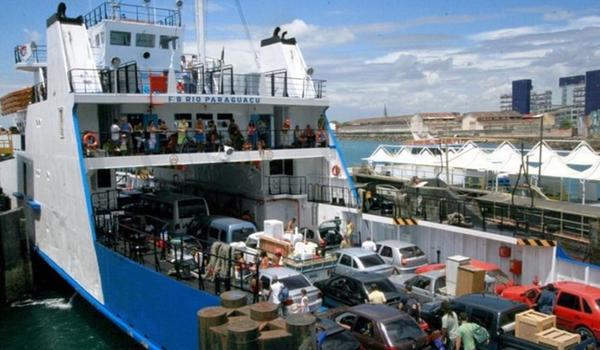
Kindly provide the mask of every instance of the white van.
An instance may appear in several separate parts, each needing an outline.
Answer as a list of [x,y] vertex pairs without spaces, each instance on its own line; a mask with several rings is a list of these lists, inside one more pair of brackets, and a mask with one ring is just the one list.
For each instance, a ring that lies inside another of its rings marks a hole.
[[211,215],[205,198],[177,193],[167,192],[157,192],[153,193],[143,194],[141,197],[143,209],[147,215],[154,216],[163,220],[169,223],[170,232],[174,232],[177,223],[183,228],[187,227],[194,217],[205,216]]

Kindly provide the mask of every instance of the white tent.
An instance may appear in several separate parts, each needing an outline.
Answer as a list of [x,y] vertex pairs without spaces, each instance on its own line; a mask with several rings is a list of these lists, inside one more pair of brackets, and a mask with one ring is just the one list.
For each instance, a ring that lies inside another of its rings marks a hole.
[[[563,160],[561,156],[557,155],[550,157],[546,158],[542,164],[541,172],[541,176],[563,178],[584,179],[584,173],[580,172],[569,167]],[[529,169],[529,175],[536,175],[540,172],[538,167],[530,166]]]
[[544,140],[541,144],[541,146],[539,142],[526,154],[526,157],[529,157],[529,164],[538,164],[540,159],[539,160],[540,154],[540,146],[542,150],[542,163],[546,163],[550,158],[558,155]]
[[383,146],[378,146],[376,150],[367,158],[363,158],[363,160],[366,160],[370,162],[380,163],[384,163],[393,162],[394,158],[390,154]]
[[482,170],[484,171],[490,169],[492,166],[488,159],[488,154],[484,151],[478,147],[468,147],[470,148],[465,148],[456,155],[453,159],[449,161],[449,168],[457,168],[475,170]]
[[584,166],[590,167],[600,161],[600,157],[592,148],[587,142],[583,141],[567,155],[562,158],[568,165],[581,167]]

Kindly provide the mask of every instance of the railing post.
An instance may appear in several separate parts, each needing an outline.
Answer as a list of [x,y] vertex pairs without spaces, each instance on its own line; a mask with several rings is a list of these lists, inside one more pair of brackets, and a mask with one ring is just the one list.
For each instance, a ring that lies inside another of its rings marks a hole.
[[231,68],[230,77],[230,94],[233,95],[235,94],[234,89],[234,80],[233,67]]
[[273,72],[271,75],[271,96],[274,97],[275,95],[275,75]]
[[288,82],[287,71],[285,71],[284,74],[284,82],[283,93],[283,97],[289,97],[288,94]]

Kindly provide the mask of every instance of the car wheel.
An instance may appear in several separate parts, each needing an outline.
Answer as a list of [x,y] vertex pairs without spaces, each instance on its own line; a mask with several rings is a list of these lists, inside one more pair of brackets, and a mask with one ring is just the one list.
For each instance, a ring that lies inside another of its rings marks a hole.
[[594,338],[594,336],[590,329],[586,328],[588,327],[581,326],[581,327],[576,328],[576,332],[581,335],[583,341],[584,340],[591,338]]

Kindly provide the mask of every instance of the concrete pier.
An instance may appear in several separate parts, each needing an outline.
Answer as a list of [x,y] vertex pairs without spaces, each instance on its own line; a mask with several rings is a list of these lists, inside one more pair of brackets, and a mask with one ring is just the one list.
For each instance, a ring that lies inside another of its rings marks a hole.
[[31,293],[33,285],[33,278],[29,242],[25,227],[24,217],[22,208],[19,208],[0,213],[0,303],[9,303],[23,298],[23,296]]

